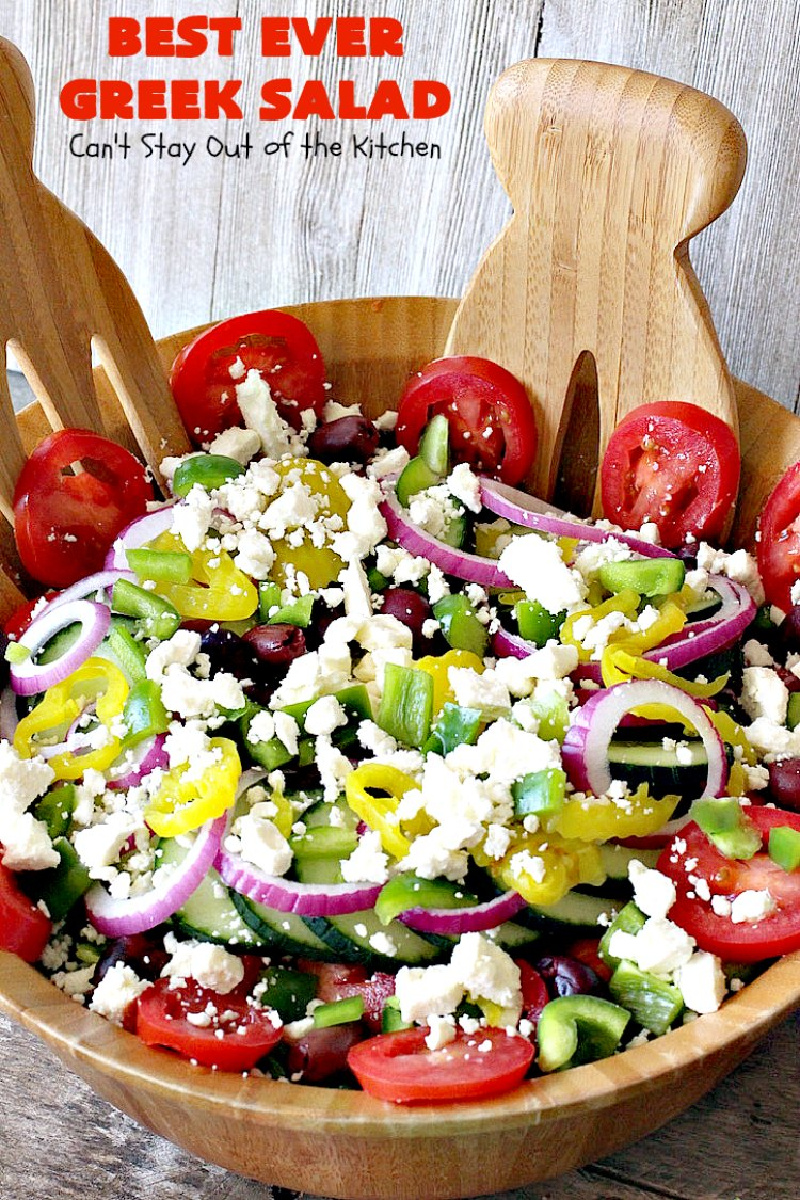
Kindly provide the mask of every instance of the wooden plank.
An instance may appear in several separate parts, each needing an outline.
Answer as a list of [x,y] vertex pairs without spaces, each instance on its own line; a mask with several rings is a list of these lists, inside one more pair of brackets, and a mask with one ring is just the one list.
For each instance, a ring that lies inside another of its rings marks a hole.
[[683,0],[679,3],[620,4],[613,0],[546,0],[539,54],[613,61],[673,77],[714,95],[735,113],[749,138],[749,163],[742,189],[731,210],[693,244],[693,261],[716,321],[721,342],[732,372],[792,408],[800,397],[800,285],[795,238],[800,215],[800,197],[795,183],[800,175],[800,143],[795,135],[800,117],[800,10],[794,0],[777,0],[766,7],[761,0]]
[[[298,1194],[254,1183],[188,1156],[107,1105],[61,1065],[32,1035],[0,1017],[0,1069],[4,1083],[4,1100],[0,1108],[0,1193],[4,1200],[28,1200],[32,1197],[56,1196],[63,1200],[184,1200],[301,1200]],[[780,1025],[755,1054],[704,1100],[653,1136],[597,1164],[550,1181],[497,1195],[493,1200],[734,1200],[795,1200],[797,1188],[800,1082],[796,1019]]]

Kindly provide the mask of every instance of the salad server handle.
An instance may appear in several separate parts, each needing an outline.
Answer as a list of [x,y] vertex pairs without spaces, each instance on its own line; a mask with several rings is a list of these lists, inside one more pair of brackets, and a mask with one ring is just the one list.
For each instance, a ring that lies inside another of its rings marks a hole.
[[[51,427],[76,427],[94,430],[143,455],[155,472],[164,455],[185,453],[190,447],[149,329],[126,278],[88,228],[42,184],[33,172],[34,96],[30,69],[20,52],[8,41],[0,38],[0,337],[13,351],[30,382]],[[11,521],[14,485],[30,445],[20,438],[5,379],[0,384],[0,434],[3,446],[0,471],[0,511]],[[93,349],[107,370],[96,389],[92,369]]]
[[[591,507],[597,465],[619,420],[640,404],[666,400],[693,402],[720,416],[737,432],[736,395],[705,298],[689,261],[688,241],[730,206],[741,182],[746,160],[746,138],[734,116],[717,101],[685,85],[625,67],[569,60],[533,60],[512,66],[494,85],[486,109],[485,130],[496,172],[513,205],[513,215],[480,262],[454,318],[446,346],[446,354],[477,354],[496,360],[520,378],[529,392],[540,433],[539,452],[526,484],[535,494],[550,499],[564,471],[583,484],[585,509]],[[566,441],[570,453],[559,477],[561,453]]]

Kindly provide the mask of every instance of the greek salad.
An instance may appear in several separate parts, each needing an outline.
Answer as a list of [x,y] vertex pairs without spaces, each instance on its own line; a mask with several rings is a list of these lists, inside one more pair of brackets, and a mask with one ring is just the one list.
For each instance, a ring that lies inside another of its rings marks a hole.
[[315,338],[297,318],[270,310],[218,324],[184,348],[172,369],[173,393],[197,451],[162,463],[170,494],[160,499],[138,460],[94,433],[69,429],[51,434],[32,454],[15,492],[16,537],[23,566],[48,590],[6,621],[0,711],[0,946],[37,965],[66,995],[145,1041],[203,1067],[326,1086],[355,1086],[392,1103],[446,1103],[500,1094],[533,1077],[615,1054],[715,1010],[771,960],[800,947],[800,464],[788,472],[766,504],[754,557],[718,549],[738,491],[739,448],[727,425],[692,405],[665,402],[636,409],[615,431],[601,467],[605,521],[582,521],[533,498],[522,487],[536,453],[536,428],[525,390],[504,368],[477,358],[443,358],[414,374],[394,410],[374,420],[332,398]]

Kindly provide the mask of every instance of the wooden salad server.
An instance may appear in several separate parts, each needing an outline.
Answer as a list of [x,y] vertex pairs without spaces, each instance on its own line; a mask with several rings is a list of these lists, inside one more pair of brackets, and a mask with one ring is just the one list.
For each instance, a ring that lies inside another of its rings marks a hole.
[[[33,173],[34,97],[32,75],[22,54],[8,40],[0,39],[0,222],[2,234],[0,261],[0,345],[10,346],[28,378],[51,428],[84,427],[101,433],[143,456],[155,474],[165,454],[185,453],[190,447],[156,348],[139,305],[123,273],[88,228],[41,183]],[[0,371],[0,512],[11,522],[14,485],[32,444],[26,444],[25,421],[18,428],[4,371]],[[104,368],[106,378],[92,370],[93,348]],[[40,423],[31,431],[33,443],[45,432]]]
[[688,86],[625,67],[567,60],[533,60],[512,66],[495,84],[486,109],[485,128],[496,172],[512,203],[513,216],[481,260],[455,316],[446,346],[447,354],[477,354],[496,360],[522,380],[530,395],[540,433],[538,457],[526,484],[536,497],[567,497],[586,513],[592,507],[597,465],[619,420],[640,404],[666,400],[693,402],[720,416],[737,431],[737,410],[733,382],[723,356],[707,304],[688,258],[688,240],[721,214],[735,198],[746,164],[746,137],[734,116],[722,104]]

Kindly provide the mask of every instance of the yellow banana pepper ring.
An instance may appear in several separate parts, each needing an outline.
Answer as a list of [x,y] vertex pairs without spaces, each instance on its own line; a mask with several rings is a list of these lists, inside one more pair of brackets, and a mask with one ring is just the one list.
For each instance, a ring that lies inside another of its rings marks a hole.
[[426,656],[416,661],[414,665],[431,676],[434,683],[433,706],[433,719],[440,713],[445,703],[454,700],[454,694],[450,685],[448,674],[450,667],[463,668],[470,668],[480,675],[485,670],[481,657],[469,651],[452,649],[439,656]]
[[175,837],[198,828],[209,820],[221,816],[234,804],[242,768],[235,743],[226,738],[211,738],[210,749],[219,752],[217,761],[205,769],[199,777],[194,778],[190,763],[181,764],[165,774],[160,788],[144,813],[145,820],[154,833],[162,837]]
[[640,785],[636,792],[620,804],[609,798],[589,795],[578,797],[567,797],[559,813],[547,821],[547,827],[565,837],[600,843],[612,838],[643,837],[656,833],[669,821],[680,799],[677,795],[670,795],[657,799],[651,796],[646,785]]
[[[604,652],[602,660],[602,674],[604,685],[608,687],[635,679],[656,679],[678,688],[697,699],[708,699],[723,689],[727,683],[730,674],[724,673],[709,683],[703,684],[682,678],[658,663],[640,656],[630,654],[628,650],[619,645],[609,645]],[[655,704],[641,706],[632,711],[635,716],[658,721],[675,722],[675,711],[667,706]]]
[[[347,776],[345,786],[347,800],[350,807],[372,830],[379,832],[384,850],[398,859],[406,857],[412,844],[402,831],[396,811],[400,800],[407,792],[417,787],[415,780],[395,767],[374,762],[367,762],[359,766]],[[412,834],[428,832],[431,825],[422,818],[416,818],[406,824]]]
[[560,632],[560,639],[563,644],[572,645],[576,648],[581,663],[591,661],[591,650],[585,647],[575,635],[574,630],[576,623],[589,616],[594,625],[613,612],[619,612],[629,619],[635,618],[638,609],[639,595],[629,589],[624,589],[597,606],[580,609],[566,618]]
[[681,631],[687,622],[686,613],[670,599],[661,606],[658,617],[647,629],[637,633],[632,633],[623,629],[613,632],[608,642],[616,644],[631,654],[637,655],[658,646],[667,638]]
[[567,839],[556,833],[537,832],[533,834],[520,830],[512,839],[509,849],[501,860],[493,861],[480,846],[471,851],[476,863],[488,870],[492,877],[504,888],[518,892],[528,903],[537,907],[555,904],[573,887],[579,884],[599,885],[605,881],[605,875],[597,846],[579,840]]
[[727,713],[723,710],[716,711],[704,705],[704,711],[716,728],[723,742],[733,747],[736,758],[730,769],[726,792],[730,796],[746,796],[750,790],[744,765],[752,766],[756,764],[757,757],[742,727]]
[[[236,567],[229,554],[221,546],[212,550],[200,549],[192,553],[192,582],[187,584],[175,584],[163,581],[159,582],[157,592],[172,603],[182,617],[189,619],[201,619],[225,621],[243,620],[253,615],[258,605],[258,592],[252,581]],[[165,532],[151,542],[148,548],[164,551],[187,552],[182,541],[170,532]]]
[[124,674],[116,665],[105,659],[92,656],[66,679],[46,691],[43,699],[18,725],[14,735],[14,747],[21,758],[30,758],[40,752],[44,741],[36,735],[51,733],[63,740],[67,729],[77,720],[90,704],[94,702],[97,719],[105,730],[105,744],[84,753],[65,752],[48,758],[48,762],[59,780],[79,779],[88,768],[103,771],[111,765],[121,752],[120,740],[111,734],[108,727],[114,718],[121,715],[129,692],[129,684]]

